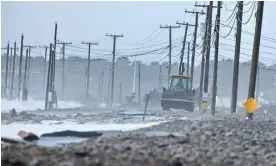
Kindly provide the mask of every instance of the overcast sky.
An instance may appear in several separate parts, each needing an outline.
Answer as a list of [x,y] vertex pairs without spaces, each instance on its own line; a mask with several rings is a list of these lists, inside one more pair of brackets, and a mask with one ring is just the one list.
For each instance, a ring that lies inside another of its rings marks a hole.
[[[169,33],[167,29],[160,29],[159,25],[174,25],[178,19],[180,22],[187,21],[193,25],[195,21],[195,15],[191,14],[185,14],[185,9],[197,11],[206,10],[203,8],[194,8],[195,1],[184,2],[2,2],[1,13],[1,43],[2,47],[6,46],[8,40],[12,43],[16,40],[19,46],[21,33],[24,33],[24,45],[49,45],[54,39],[54,23],[58,22],[58,39],[67,42],[72,42],[74,46],[79,48],[67,47],[66,53],[70,56],[75,55],[86,57],[87,55],[86,45],[80,45],[82,41],[100,42],[98,46],[91,46],[93,51],[101,54],[92,54],[92,57],[112,58],[110,55],[102,55],[102,53],[111,54],[113,41],[111,37],[105,37],[105,33],[122,34],[125,36],[117,39],[117,56],[130,55],[136,53],[141,53],[154,50],[168,45],[168,37]],[[270,37],[276,39],[276,35],[275,31],[276,27],[276,2],[265,2],[264,9],[262,36]],[[184,27],[173,30],[172,34],[173,42],[176,46],[173,50],[173,62],[178,61],[181,47],[181,43],[179,39],[183,38],[184,31]],[[234,50],[234,48],[222,44],[234,45],[234,40],[235,28],[226,39],[220,38],[221,44],[220,59],[227,57],[231,59],[235,53],[223,51],[223,49]],[[261,47],[261,52],[268,52],[260,54],[260,60],[268,64],[276,64],[276,48]],[[157,54],[150,54],[137,57],[137,59],[147,62],[165,60],[169,58],[164,58],[169,52],[165,51]],[[221,20],[225,22],[231,14],[231,11],[237,2],[232,1],[230,2],[224,2],[221,12]],[[246,54],[252,54],[252,44],[242,44],[242,50],[241,61],[249,60],[250,56]],[[243,26],[243,29],[253,33],[255,28],[255,18],[254,14],[249,23]],[[244,24],[251,15],[251,4],[244,5],[244,11],[243,20]],[[242,41],[253,43],[253,36],[243,33],[242,36]],[[276,47],[276,42],[261,39],[261,44],[267,46]],[[32,49],[32,56],[44,55],[44,49]],[[230,29],[229,27],[221,27],[221,34],[226,35]],[[199,23],[205,21],[205,15],[199,17]],[[193,34],[194,27],[189,27],[188,34]],[[192,35],[188,35],[187,42],[192,42]],[[198,65],[201,56],[197,56],[195,61]],[[198,38],[197,43],[201,47],[201,39]],[[216,12],[216,8],[213,11],[213,18],[215,18]],[[197,1],[198,4],[203,4],[204,2]],[[217,1],[213,3],[217,6]],[[199,48],[197,52],[202,51]],[[233,22],[228,25],[232,26]],[[229,9],[228,11],[225,6]]]

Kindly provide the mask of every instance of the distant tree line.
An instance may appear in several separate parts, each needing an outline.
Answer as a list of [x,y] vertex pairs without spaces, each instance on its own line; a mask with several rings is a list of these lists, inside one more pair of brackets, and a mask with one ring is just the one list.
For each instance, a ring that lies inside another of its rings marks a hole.
[[[85,96],[85,82],[87,66],[87,59],[79,57],[67,57],[65,64],[65,78],[66,82],[65,87],[65,99],[68,100],[82,101]],[[134,63],[127,58],[117,58],[115,66],[115,87],[114,94],[115,102],[119,102],[119,85],[121,81],[123,86],[122,94],[123,98],[131,95],[133,83]],[[163,86],[167,87],[167,67],[168,63],[166,62],[160,64],[157,62],[153,62],[148,65],[139,61],[141,68],[141,95],[142,97],[151,90],[155,89],[159,90],[159,73],[160,65],[162,66]],[[104,100],[107,100],[108,92],[108,79],[110,68],[110,62],[105,59],[91,59],[90,90],[91,99],[97,100],[99,96],[99,78],[102,71],[104,72],[104,77],[103,94]],[[35,99],[44,100],[45,97],[43,85],[44,57],[37,56],[31,58],[30,78],[28,87],[30,95]],[[259,90],[262,94],[264,99],[271,101],[275,100],[276,88],[276,65],[270,66],[266,66],[262,63],[259,63]],[[229,59],[223,59],[219,61],[218,68],[218,91],[217,95],[221,97],[227,97],[231,98],[233,64],[233,60]],[[247,98],[250,70],[250,62],[240,63],[238,91],[238,100],[243,100]],[[56,80],[55,84],[58,96],[61,96],[62,78],[62,63],[59,58],[56,62]],[[5,76],[6,56],[1,55],[1,76],[2,80],[1,84],[3,88]],[[198,88],[199,84],[200,66],[195,66],[194,81],[194,88]],[[14,87],[17,88],[18,80],[18,70],[19,58],[17,55],[16,60],[16,69]],[[172,63],[172,73],[178,73],[178,63]],[[212,82],[213,60],[210,63],[210,73],[209,82]],[[25,57],[23,57],[23,67],[24,65]],[[138,90],[138,86],[136,82],[136,90]],[[211,83],[209,88],[211,90]]]

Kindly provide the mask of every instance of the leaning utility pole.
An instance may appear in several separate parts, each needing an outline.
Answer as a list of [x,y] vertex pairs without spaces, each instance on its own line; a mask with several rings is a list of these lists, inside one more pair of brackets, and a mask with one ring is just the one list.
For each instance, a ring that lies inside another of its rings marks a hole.
[[140,103],[141,91],[141,74],[140,61],[138,64],[138,103]]
[[72,44],[72,42],[59,42],[59,41],[55,44],[61,44],[62,46],[62,55],[63,53],[62,60],[62,99],[65,100],[65,94],[64,96],[65,92],[65,46],[68,45]]
[[[14,79],[15,64],[16,56],[16,49],[14,51],[13,63],[12,72],[12,77],[11,81],[12,79],[11,84],[11,91],[10,89],[11,96],[10,94],[12,100],[13,98],[13,93]],[[14,44],[14,48],[16,48],[16,43],[15,41]]]
[[[256,19],[255,31],[254,40],[252,57],[251,68],[249,84],[248,94],[248,98],[254,98],[256,81],[256,76],[258,64],[259,55],[259,51],[261,36],[262,25],[263,13],[264,1],[258,1],[258,5]],[[248,118],[251,119],[253,118],[253,113],[248,113]]]
[[187,23],[179,23],[178,20],[176,24],[185,25],[186,25],[185,30],[183,42],[183,46],[182,47],[180,59],[179,70],[179,75],[183,75],[185,68],[184,70],[184,65],[183,60],[185,48],[186,42],[186,38],[189,24]]
[[168,86],[169,84],[169,77],[171,73],[171,57],[172,45],[171,44],[172,36],[171,32],[172,28],[180,28],[180,26],[176,26],[168,25],[170,26],[167,25],[165,26],[160,26],[160,28],[165,28],[169,29],[169,59],[168,74]]
[[114,95],[114,81],[115,65],[115,57],[116,43],[116,39],[119,37],[123,37],[123,33],[122,35],[115,35],[111,34],[109,35],[107,34],[105,35],[113,38],[113,51],[112,66],[112,71],[111,86],[111,107],[113,107]]
[[232,113],[236,113],[237,98],[238,88],[238,84],[239,66],[240,50],[241,38],[242,24],[243,6],[243,1],[239,1],[237,2],[238,10],[236,18],[237,25],[236,34],[236,35],[235,54],[234,59],[233,80],[232,85],[232,94],[231,107],[231,111]]
[[196,14],[195,24],[194,28],[195,26],[194,35],[193,44],[192,55],[191,70],[191,89],[193,88],[193,84],[194,68],[195,52],[196,48],[197,31],[198,25],[198,14],[202,14],[200,15],[206,14],[202,11],[203,12],[186,11],[185,12],[185,13],[189,13]]
[[205,22],[205,31],[203,39],[203,47],[202,54],[201,67],[200,80],[199,93],[198,97],[199,96],[198,104],[199,108],[200,111],[201,109],[202,97],[203,81],[204,74],[205,60],[206,43],[207,33],[208,23],[207,25],[208,21],[209,15],[209,6],[207,6],[207,12]]
[[57,23],[55,23],[54,39],[54,43],[53,48],[51,51],[50,55],[52,56],[51,63],[51,69],[50,86],[51,86],[49,91],[51,92],[51,101],[49,103],[49,109],[52,109],[53,107],[54,102],[57,108],[57,94],[55,88],[55,68],[56,52],[57,35]]
[[18,81],[19,79],[18,84],[18,94],[17,97],[18,95],[18,100],[21,100],[20,96],[21,86],[21,80],[22,68],[22,64],[23,50],[23,43],[24,37],[22,33],[21,40],[21,44],[20,53],[19,68],[19,77]]
[[[49,94],[50,94],[52,85],[51,84],[52,79],[51,77],[52,67],[53,63],[52,65],[53,60],[52,59],[53,55],[51,54],[53,54],[52,47],[52,43],[50,44],[49,57],[48,70],[47,79],[46,90],[45,105],[45,110],[48,110],[48,104],[50,104],[49,101]],[[51,99],[52,101],[52,97],[51,95]]]
[[82,42],[82,44],[87,44],[88,46],[88,53],[87,68],[87,75],[86,79],[87,77],[86,86],[86,99],[88,103],[89,96],[89,92],[90,78],[90,62],[91,56],[90,58],[91,45],[98,45],[98,41],[97,43],[86,42]]
[[26,87],[27,76],[28,62],[28,58],[29,52],[28,54],[28,49],[26,49],[25,64],[24,74],[23,83],[23,88],[22,99],[23,101],[27,101],[28,91]]
[[217,88],[217,76],[218,60],[219,41],[220,25],[220,11],[221,1],[218,1],[218,5],[216,18],[215,31],[215,50],[214,61],[213,78],[212,93],[212,97],[211,112],[213,116],[215,113],[216,104]]

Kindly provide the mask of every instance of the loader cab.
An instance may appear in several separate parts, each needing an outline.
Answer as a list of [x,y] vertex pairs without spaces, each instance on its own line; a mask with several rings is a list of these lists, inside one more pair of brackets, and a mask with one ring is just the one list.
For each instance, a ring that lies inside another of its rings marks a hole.
[[170,75],[169,87],[168,90],[174,92],[187,92],[191,90],[190,85],[191,85],[190,81],[191,83],[191,78],[189,76],[183,75]]
[[168,89],[164,88],[163,87],[163,91],[161,101],[161,106],[163,110],[170,110],[170,108],[179,109],[183,109],[187,111],[193,112],[194,108],[194,97],[195,92],[191,87],[191,77],[184,75],[170,75],[169,78],[169,84]]

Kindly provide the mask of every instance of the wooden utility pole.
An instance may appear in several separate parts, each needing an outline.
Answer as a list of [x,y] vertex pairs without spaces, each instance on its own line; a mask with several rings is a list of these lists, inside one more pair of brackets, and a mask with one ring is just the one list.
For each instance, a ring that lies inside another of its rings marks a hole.
[[91,59],[90,61],[91,58],[90,53],[91,49],[91,45],[98,45],[98,41],[97,43],[87,42],[82,42],[82,44],[87,44],[88,46],[88,53],[87,68],[87,75],[86,79],[87,77],[86,86],[86,99],[88,103],[89,96],[89,92],[90,78],[90,63]]
[[10,84],[11,86],[11,81],[12,67],[13,52],[13,51],[17,51],[12,47],[10,47],[10,51],[9,55],[10,53],[9,64],[9,68],[8,66],[9,69],[8,74],[9,72],[8,77],[8,82],[9,92],[11,87]]
[[[200,80],[199,97],[199,109],[201,106],[202,100],[203,78],[204,76],[204,92],[207,96],[208,92],[208,88],[209,70],[210,50],[211,38],[211,33],[212,15],[212,9],[217,7],[218,6],[213,6],[213,0],[212,2],[211,0],[209,5],[194,5],[198,7],[203,7],[207,8],[207,11],[205,23],[205,28],[204,39],[202,55],[201,70]],[[206,65],[204,65],[205,63],[205,54],[206,56]],[[202,102],[207,103],[207,101],[206,99]]]
[[204,92],[205,94],[208,93],[208,87],[209,83],[208,85],[209,79],[209,67],[210,57],[211,41],[211,36],[212,20],[212,11],[213,1],[210,1],[209,4],[210,8],[209,6],[209,10],[208,25],[207,40],[206,44],[207,42],[206,58],[205,70],[204,81]]
[[23,81],[23,90],[26,89],[26,82],[27,76],[28,62],[28,58],[29,52],[28,54],[28,49],[26,49],[25,62],[24,74]]
[[[15,64],[16,56],[16,49],[14,51],[13,63],[12,72],[11,87],[10,94],[11,92],[11,99],[13,99],[13,93],[14,79]],[[14,44],[14,48],[16,48],[16,43],[15,41]]]
[[187,67],[186,74],[189,75],[189,70],[190,66],[189,62],[190,64],[190,42],[188,42],[188,48],[187,61]]
[[61,44],[62,46],[62,56],[63,54],[62,59],[62,100],[65,100],[65,46],[68,45],[72,44],[72,42],[59,42],[59,41],[55,44]]
[[201,15],[206,14],[202,11],[203,12],[186,11],[185,12],[185,13],[189,13],[196,14],[195,24],[194,28],[195,26],[194,35],[193,44],[192,55],[191,70],[191,89],[193,88],[193,84],[194,70],[194,62],[195,58],[196,42],[197,36],[198,20],[198,15],[201,14]]
[[219,42],[220,24],[220,12],[221,8],[220,7],[221,5],[221,1],[218,1],[218,5],[216,18],[215,31],[215,47],[214,62],[213,77],[212,94],[212,98],[211,111],[212,115],[214,115],[216,110],[215,111],[216,105],[217,87],[217,76],[218,60]]
[[53,90],[55,90],[54,86],[55,87],[54,81],[55,83],[55,67],[56,55],[56,51],[57,37],[57,23],[55,23],[55,31],[54,42],[53,49],[54,53],[53,56],[54,56],[52,60],[53,60]]
[[8,74],[9,72],[8,77],[8,88],[9,90],[7,94],[7,99],[9,100],[13,99],[11,97],[11,83],[12,79],[11,81],[12,77],[12,63],[13,55],[13,51],[17,51],[14,49],[12,48],[14,47],[10,47],[10,54],[9,52],[10,56],[9,61],[9,65],[8,69],[9,67],[8,71],[9,69]]
[[141,101],[140,99],[141,97],[141,70],[140,65],[141,65],[139,61],[138,66],[138,103],[142,102]]
[[110,61],[109,69],[108,82],[108,93],[107,104],[110,105],[110,80],[112,67],[112,63]]
[[187,23],[179,23],[178,20],[176,24],[183,25],[187,26],[185,27],[185,31],[184,35],[183,44],[181,52],[180,60],[179,69],[179,75],[183,75],[185,68],[184,70],[184,65],[183,60],[185,48],[186,42],[187,33],[189,24]]
[[237,98],[238,88],[238,83],[239,67],[240,49],[241,40],[242,24],[243,6],[243,1],[239,1],[237,2],[238,10],[236,18],[237,25],[236,34],[236,35],[235,54],[234,59],[233,78],[232,87],[232,94],[231,107],[231,111],[232,113],[236,113]]
[[199,110],[201,110],[202,97],[203,81],[204,74],[205,62],[205,56],[206,46],[207,30],[208,26],[209,10],[209,6],[207,6],[207,12],[205,22],[205,31],[203,39],[203,48],[202,53],[201,68],[200,79],[199,94],[199,98],[198,102]]
[[[263,15],[264,1],[258,1],[258,5],[256,18],[255,31],[254,40],[252,57],[251,68],[249,84],[248,94],[248,98],[254,98],[256,81],[256,75],[258,66],[259,52],[260,43],[261,39],[261,35],[262,25]],[[251,119],[253,118],[253,113],[248,113],[248,118]]]
[[18,95],[18,100],[21,100],[20,94],[21,90],[21,79],[22,69],[22,65],[23,51],[23,43],[24,37],[22,33],[21,40],[21,44],[20,53],[19,68],[19,77],[18,81],[19,79],[18,84],[18,94],[17,97]]
[[107,34],[105,35],[113,38],[113,51],[112,66],[112,71],[111,86],[111,107],[113,107],[114,95],[114,81],[115,65],[115,59],[116,43],[116,39],[119,37],[123,37],[123,33],[122,35],[115,35],[111,34],[109,35]]
[[171,73],[171,55],[172,47],[171,43],[172,39],[172,35],[171,32],[172,28],[180,28],[180,26],[176,26],[168,25],[170,26],[167,25],[165,26],[160,26],[160,28],[164,28],[169,29],[169,59],[168,74],[168,86],[169,84],[169,77]]
[[12,53],[13,49],[14,48],[10,47],[10,51],[9,55],[10,53],[9,59],[10,57],[9,62],[8,72],[8,76],[7,83],[8,81],[7,85],[7,89],[9,89],[7,92],[6,96],[8,97],[6,97],[9,101],[11,99],[10,95],[11,83],[11,71],[12,65],[11,67],[12,63],[11,65],[12,62],[13,52]]
[[23,83],[22,99],[23,101],[27,101],[27,98],[28,94],[26,86],[27,76],[28,62],[28,58],[29,52],[28,54],[28,49],[26,49],[25,64],[24,74]]
[[49,104],[49,109],[52,109],[53,107],[54,102],[56,107],[57,107],[57,94],[55,88],[55,70],[56,62],[55,64],[56,58],[56,51],[57,35],[57,23],[55,23],[54,39],[54,43],[53,48],[51,54],[52,58],[51,61],[52,59],[51,66],[51,79],[50,83],[51,87],[50,86],[51,97],[52,95],[51,100]]
[[[51,84],[52,78],[51,80],[52,65],[53,65],[52,62],[53,62],[52,57],[53,57],[52,54],[53,53],[52,48],[52,43],[50,44],[49,57],[48,70],[47,79],[46,90],[45,105],[45,110],[48,110],[49,98],[49,94],[50,94],[52,85]],[[51,99],[52,101],[52,96]]]
[[55,83],[54,85],[55,79],[55,57],[56,57],[54,49],[53,51],[53,46],[52,48],[51,55],[51,64],[50,77],[51,75],[50,80],[50,90],[51,100],[49,102],[49,109],[52,109],[53,108],[53,104],[56,103],[57,103],[57,97],[55,89]]

